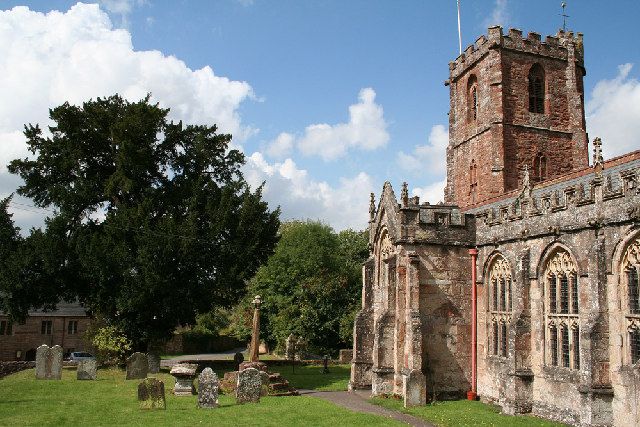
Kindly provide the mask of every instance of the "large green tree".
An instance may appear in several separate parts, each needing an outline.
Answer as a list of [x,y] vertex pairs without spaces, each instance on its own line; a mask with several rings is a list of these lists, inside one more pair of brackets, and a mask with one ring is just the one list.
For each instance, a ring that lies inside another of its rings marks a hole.
[[[218,133],[215,126],[187,125],[167,121],[168,110],[151,103],[148,96],[139,102],[129,102],[116,95],[108,98],[91,100],[78,107],[66,103],[50,111],[50,136],[45,136],[38,125],[26,125],[25,133],[32,158],[11,161],[8,170],[25,180],[18,193],[32,199],[37,206],[54,210],[43,231],[32,234],[30,246],[39,266],[37,275],[48,280],[48,290],[42,295],[38,286],[22,286],[35,278],[5,285],[5,308],[15,317],[23,316],[33,303],[54,305],[59,299],[78,298],[85,307],[125,332],[137,348],[168,335],[176,325],[193,323],[197,313],[236,303],[246,292],[246,283],[272,252],[277,240],[279,210],[271,211],[262,199],[261,188],[251,192],[240,171],[245,158],[239,151],[228,148],[232,136]],[[17,266],[18,273],[29,277],[28,269]]]
[[[345,231],[337,234],[328,226],[318,222],[303,222],[295,221],[282,224],[281,237],[274,253],[251,280],[247,296],[249,300],[256,294],[261,295],[263,302],[261,312],[261,336],[273,345],[281,345],[291,332],[307,341],[310,351],[321,354],[350,346],[353,324],[353,314],[360,305],[361,279],[361,264],[368,257],[367,232]],[[248,329],[242,327],[252,318],[249,301],[245,300],[238,310],[245,314],[244,319],[236,313],[234,320],[236,332],[240,334]]]

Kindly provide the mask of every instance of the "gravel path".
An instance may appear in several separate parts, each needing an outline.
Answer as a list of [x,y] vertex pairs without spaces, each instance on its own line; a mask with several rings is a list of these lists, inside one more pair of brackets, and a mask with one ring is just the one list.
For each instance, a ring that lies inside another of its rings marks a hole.
[[347,391],[328,391],[302,390],[298,389],[301,395],[317,397],[326,400],[353,411],[372,414],[387,417],[407,424],[412,426],[421,427],[436,427],[436,426],[416,417],[375,405],[368,402],[369,392],[365,391],[345,392]]

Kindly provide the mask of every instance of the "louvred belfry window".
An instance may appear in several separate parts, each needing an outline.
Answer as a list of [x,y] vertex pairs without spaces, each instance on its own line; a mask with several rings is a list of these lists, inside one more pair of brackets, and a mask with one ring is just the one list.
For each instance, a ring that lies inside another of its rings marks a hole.
[[528,77],[529,81],[528,83],[529,101],[529,112],[535,113],[544,114],[545,82],[544,70],[542,68],[539,64],[535,64],[531,69]]

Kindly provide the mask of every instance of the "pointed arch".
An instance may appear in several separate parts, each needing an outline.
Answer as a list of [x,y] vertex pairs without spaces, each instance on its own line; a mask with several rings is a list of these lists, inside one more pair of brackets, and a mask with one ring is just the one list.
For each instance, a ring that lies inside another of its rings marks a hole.
[[545,114],[545,98],[546,90],[545,73],[543,67],[537,63],[532,65],[528,77],[529,110],[531,113]]
[[623,338],[624,357],[623,355],[624,364],[633,365],[640,363],[640,230],[633,228],[617,246],[613,258],[614,265],[612,270],[620,292],[619,298],[622,311],[624,330],[620,331]]
[[509,347],[508,332],[510,328],[513,306],[512,302],[513,280],[514,276],[511,265],[507,260],[502,253],[496,251],[489,256],[485,264],[484,275],[487,290],[486,305],[488,314],[487,317],[488,321],[486,329],[489,332],[487,338],[487,348],[491,349],[491,355],[504,358],[508,357],[509,351]]

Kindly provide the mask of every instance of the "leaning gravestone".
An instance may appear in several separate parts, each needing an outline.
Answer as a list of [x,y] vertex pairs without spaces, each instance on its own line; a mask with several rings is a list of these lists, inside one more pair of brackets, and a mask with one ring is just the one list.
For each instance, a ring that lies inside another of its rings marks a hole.
[[148,364],[148,373],[152,374],[159,373],[160,369],[160,355],[156,353],[149,353],[147,354]]
[[87,359],[85,360],[79,360],[77,367],[77,380],[96,380],[97,364],[95,359]]
[[239,372],[238,377],[238,381],[236,391],[236,401],[238,404],[249,403],[256,403],[260,401],[262,381],[260,371],[254,368],[248,368]]
[[126,380],[135,379],[142,379],[146,378],[148,370],[148,362],[147,357],[144,353],[134,352],[126,361]]
[[61,380],[62,360],[62,356],[63,350],[58,344],[50,348],[44,344],[36,349],[36,379],[50,379]]
[[215,372],[211,368],[207,367],[201,373],[198,378],[198,407],[203,408],[215,408],[218,406],[219,384],[218,378]]
[[164,383],[156,378],[150,377],[144,379],[138,386],[138,398],[140,409],[166,409]]

